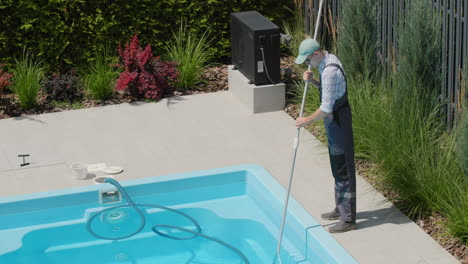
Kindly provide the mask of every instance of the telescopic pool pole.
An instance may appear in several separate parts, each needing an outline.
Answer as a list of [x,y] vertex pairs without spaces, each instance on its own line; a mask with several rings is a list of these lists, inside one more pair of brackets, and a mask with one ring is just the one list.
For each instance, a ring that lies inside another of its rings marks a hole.
[[[287,193],[285,198],[284,207],[281,226],[277,246],[275,260],[277,257],[280,261],[280,256],[281,246],[285,225],[285,223],[287,212],[290,194],[292,183],[294,172],[296,157],[297,151],[299,144],[300,131],[301,127],[297,128],[296,136],[294,140],[294,149],[289,181]],[[317,40],[318,27],[319,27],[323,4],[324,0],[320,0],[319,8],[314,32],[314,39]],[[307,93],[309,80],[306,80],[304,90],[301,107],[299,117],[302,117]],[[308,70],[311,71],[311,64],[308,65]]]

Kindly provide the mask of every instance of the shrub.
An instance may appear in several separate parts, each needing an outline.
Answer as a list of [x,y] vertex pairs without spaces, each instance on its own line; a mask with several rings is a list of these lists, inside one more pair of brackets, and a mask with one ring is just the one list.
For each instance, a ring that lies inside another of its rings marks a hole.
[[44,74],[44,70],[41,62],[33,58],[30,51],[26,51],[26,49],[24,49],[22,57],[19,59],[15,59],[16,63],[13,70],[13,82],[12,89],[16,94],[18,96],[21,107],[25,110],[29,110],[37,106],[37,96],[39,89],[40,89]]
[[407,15],[398,29],[399,41],[399,52],[396,58],[398,66],[396,74],[390,83],[373,83],[369,80],[351,81],[349,89],[350,100],[353,108],[353,118],[356,146],[356,156],[370,159],[381,166],[383,180],[389,189],[396,191],[399,201],[399,207],[412,217],[434,212],[440,213],[448,219],[447,226],[454,235],[466,241],[468,233],[467,226],[468,200],[468,179],[464,177],[462,167],[456,161],[456,132],[445,132],[438,115],[441,105],[436,102],[435,91],[440,88],[440,75],[434,73],[441,72],[438,60],[440,52],[438,29],[439,22],[425,2],[419,0],[411,3],[412,15]]
[[115,65],[108,47],[101,47],[95,54],[93,61],[88,64],[82,71],[83,81],[85,88],[87,96],[93,99],[101,100],[105,100],[110,99],[113,95],[116,80],[119,75],[119,71]]
[[459,160],[464,170],[466,176],[468,179],[468,99],[468,64],[466,64],[465,68],[463,81],[462,83],[463,87],[462,92],[464,90],[460,96],[464,98],[465,102],[462,106],[461,118],[459,126],[460,133],[460,137],[458,145]]
[[463,111],[463,115],[460,126],[461,126],[461,130],[460,147],[460,159],[466,175],[468,178],[468,103],[465,103],[464,109]]
[[209,48],[217,60],[221,58],[228,59],[230,54],[230,13],[251,10],[257,10],[276,23],[284,16],[287,7],[292,7],[292,0],[233,1],[229,0],[195,0],[189,1],[157,0],[153,1],[143,0],[125,1],[127,0],[59,1],[13,0],[2,0],[0,6],[0,61],[11,63],[10,58],[21,54],[21,49],[26,46],[33,48],[39,59],[43,60],[47,69],[53,68],[63,62],[65,66],[82,65],[91,60],[97,48],[96,43],[108,43],[113,46],[124,41],[137,30],[140,34],[140,39],[145,43],[151,41],[155,54],[163,54],[165,45],[170,39],[171,32],[182,16],[186,17],[188,22],[187,27],[205,28],[210,27],[209,34],[215,38],[213,44]]
[[182,90],[191,89],[198,83],[200,82],[203,69],[213,54],[208,50],[213,40],[208,36],[209,26],[205,31],[197,30],[191,30],[182,20],[181,22],[178,31],[173,33],[173,41],[166,46],[167,56],[169,60],[178,62],[179,64],[178,69],[180,73],[179,81],[177,85],[177,88]]
[[75,71],[70,71],[64,74],[60,73],[56,73],[44,79],[42,88],[46,93],[49,99],[59,101],[65,101],[70,103],[82,98],[82,92],[80,83],[79,78]]
[[154,99],[159,100],[169,89],[171,84],[175,84],[177,81],[178,73],[175,62],[161,61],[158,57],[154,57],[149,43],[144,50],[139,44],[138,35],[135,33],[130,43],[129,42],[123,50],[119,45],[119,52],[123,65],[124,71],[120,73],[119,77],[116,83],[116,90],[128,90],[132,96],[139,98]]
[[[398,195],[398,207],[413,217],[432,212],[439,212],[448,219],[446,223],[451,233],[465,241],[468,237],[468,225],[467,221],[468,205],[468,178],[464,175],[462,167],[457,163],[456,148],[458,142],[456,133],[443,133],[437,115],[437,108],[433,108],[433,113],[424,118],[412,113],[402,116],[393,111],[394,99],[391,88],[381,83],[375,84],[368,80],[356,82],[352,80],[349,84],[349,98],[353,113],[353,124],[356,158],[371,160],[381,168],[379,177],[387,188]],[[311,114],[319,105],[317,89],[311,88],[308,93],[306,104],[306,111]],[[302,96],[303,83],[299,82],[296,86],[296,102],[299,103]],[[320,123],[317,129],[325,133]],[[417,103],[416,99],[411,103]]]
[[3,71],[2,66],[3,68],[4,64],[0,64],[0,92],[6,87],[10,85],[11,85],[10,79],[13,77],[13,74],[9,74],[9,73]]
[[172,88],[176,87],[179,82],[180,75],[180,71],[177,69],[178,65],[176,62],[171,61],[161,60],[160,57],[156,57],[151,60],[151,64],[154,73],[164,89],[165,93],[169,93],[172,92]]
[[[394,93],[396,111],[403,111],[406,113],[418,111],[424,117],[431,113],[437,102],[437,93],[440,89],[442,76],[441,59],[442,49],[440,31],[441,22],[437,12],[423,0],[416,0],[410,2],[398,28],[398,53],[396,57],[396,61],[398,66],[393,87]],[[417,99],[417,110],[406,100],[414,100]]]
[[337,53],[345,68],[347,73],[348,79],[352,78],[356,78],[376,80],[380,78],[381,66],[377,55],[380,48],[378,38],[377,23],[372,22],[377,20],[376,6],[378,2],[374,0],[345,0],[341,9],[341,20],[339,26]]

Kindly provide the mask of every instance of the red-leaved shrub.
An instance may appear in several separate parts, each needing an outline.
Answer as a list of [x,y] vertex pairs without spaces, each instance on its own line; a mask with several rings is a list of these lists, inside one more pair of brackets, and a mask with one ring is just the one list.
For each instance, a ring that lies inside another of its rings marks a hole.
[[130,42],[126,45],[124,50],[119,44],[119,53],[124,71],[120,73],[119,77],[116,83],[116,90],[123,90],[127,89],[131,95],[137,98],[156,99],[158,100],[173,87],[179,75],[176,62],[160,60],[160,56],[154,57],[149,43],[144,50],[140,45],[136,32]]
[[10,85],[11,85],[10,79],[13,77],[13,74],[9,74],[9,73],[3,71],[2,68],[5,65],[1,64],[0,65],[0,91],[4,88]]

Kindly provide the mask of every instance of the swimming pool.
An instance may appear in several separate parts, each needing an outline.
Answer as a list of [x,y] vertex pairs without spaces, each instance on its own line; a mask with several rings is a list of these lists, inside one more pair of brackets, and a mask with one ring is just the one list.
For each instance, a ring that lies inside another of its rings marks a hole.
[[[13,264],[53,263],[62,264],[94,263],[105,264],[176,264],[180,263],[207,264],[245,264],[240,256],[226,246],[201,236],[183,240],[169,239],[152,231],[153,225],[174,225],[193,230],[193,223],[173,212],[153,207],[140,207],[146,220],[141,230],[128,238],[113,240],[101,239],[91,234],[87,228],[88,221],[104,209],[127,204],[126,199],[108,204],[101,204],[99,193],[107,190],[112,191],[116,188],[108,183],[69,189],[0,198],[0,263]],[[236,248],[253,264],[272,263],[275,253],[285,191],[265,169],[256,165],[241,165],[231,167],[119,182],[135,203],[164,205],[188,215],[199,223],[201,234],[221,240]],[[291,198],[281,253],[282,263],[310,264],[315,263],[357,263],[295,200]],[[115,232],[121,235],[133,232],[140,220],[118,208],[96,217],[100,222],[93,227],[97,233],[111,235]],[[169,230],[176,236],[186,236],[178,230]],[[112,215],[125,216],[113,218]]]

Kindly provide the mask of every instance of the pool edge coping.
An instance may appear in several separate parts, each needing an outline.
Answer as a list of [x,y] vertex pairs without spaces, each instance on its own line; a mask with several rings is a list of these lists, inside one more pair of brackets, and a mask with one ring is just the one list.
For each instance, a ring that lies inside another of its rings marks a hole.
[[[119,181],[125,187],[136,186],[151,183],[156,183],[171,180],[178,180],[213,175],[213,173],[220,174],[245,171],[248,176],[254,176],[261,184],[265,185],[275,198],[282,204],[284,202],[286,191],[269,171],[262,166],[255,164],[242,164],[233,166],[218,168],[213,168],[196,171],[184,172],[180,173]],[[291,194],[288,209],[289,213],[293,214],[297,219],[307,230],[307,235],[311,235],[317,243],[321,245],[337,263],[358,264],[357,260],[329,233],[319,224],[295,198]],[[25,201],[34,199],[47,198],[64,195],[70,195],[100,190],[109,188],[109,184],[90,185],[40,192],[10,196],[0,197],[0,204]]]

